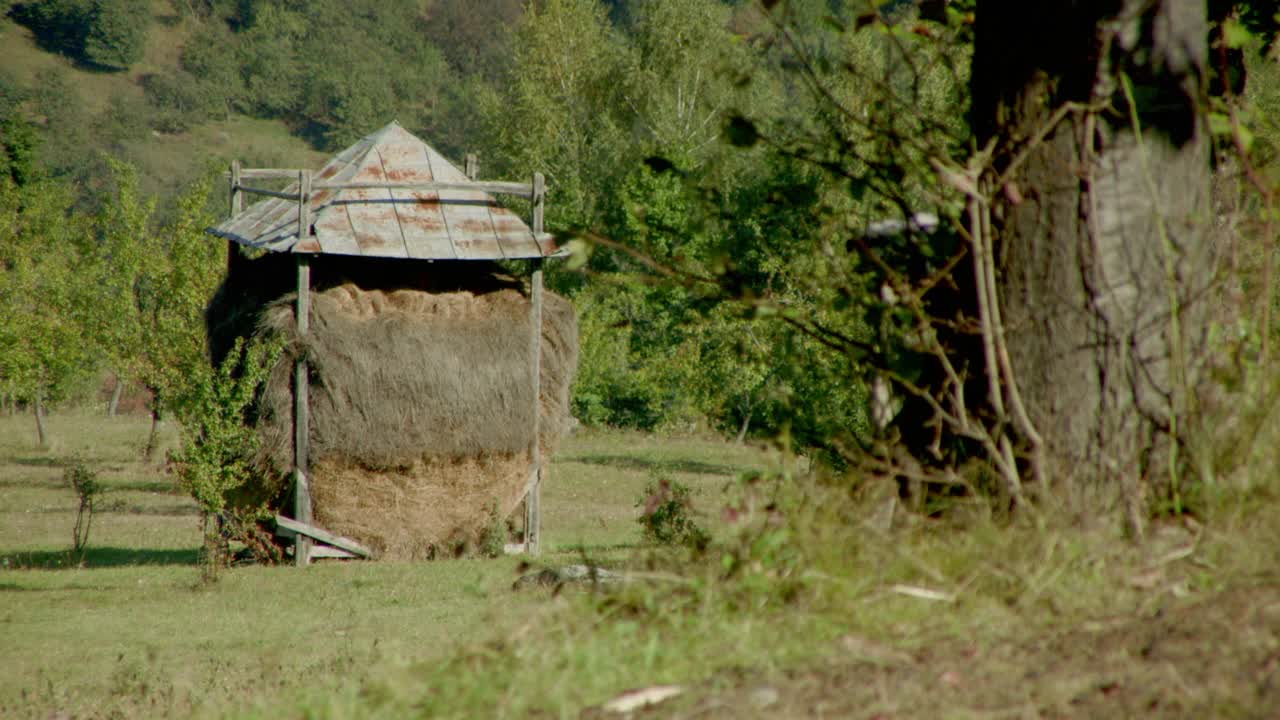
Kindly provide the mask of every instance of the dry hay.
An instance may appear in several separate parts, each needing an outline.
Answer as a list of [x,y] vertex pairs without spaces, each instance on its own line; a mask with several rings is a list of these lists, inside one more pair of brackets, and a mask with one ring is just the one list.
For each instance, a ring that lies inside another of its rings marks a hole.
[[420,458],[409,466],[375,471],[345,460],[326,460],[313,464],[311,479],[315,522],[329,531],[359,540],[381,557],[404,559],[428,559],[446,551],[478,542],[497,521],[508,517],[519,506],[531,473],[530,457],[525,453],[448,458]]
[[[297,353],[304,353],[310,365],[310,475],[315,520],[321,527],[364,543],[386,558],[428,557],[445,547],[477,540],[497,519],[504,519],[518,506],[530,475],[533,409],[529,299],[511,279],[496,274],[466,281],[475,290],[434,286],[377,288],[365,277],[360,283],[341,277],[313,292],[309,335],[300,343],[293,314],[295,295],[283,294],[257,312],[257,333],[283,336],[290,351],[272,371],[259,406],[261,493],[288,511],[288,487],[293,455],[292,370]],[[540,389],[540,445],[548,455],[569,427],[569,389],[577,362],[577,326],[572,304],[557,295],[544,293]],[[432,275],[449,271],[438,262]]]

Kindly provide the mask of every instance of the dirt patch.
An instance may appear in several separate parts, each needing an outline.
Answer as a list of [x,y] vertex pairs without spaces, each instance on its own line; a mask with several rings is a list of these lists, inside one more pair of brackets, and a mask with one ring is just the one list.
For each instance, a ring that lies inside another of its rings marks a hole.
[[1280,718],[1280,583],[1273,582],[1170,602],[1144,616],[1103,618],[1040,632],[1038,639],[1027,640],[1025,631],[1009,629],[1020,637],[1005,643],[949,640],[913,654],[851,636],[839,639],[837,658],[824,666],[766,674],[744,671],[716,677],[677,705],[654,708],[641,715],[656,717],[743,718],[809,717],[876,718],[949,717],[1106,718],[1115,717],[1207,717]]

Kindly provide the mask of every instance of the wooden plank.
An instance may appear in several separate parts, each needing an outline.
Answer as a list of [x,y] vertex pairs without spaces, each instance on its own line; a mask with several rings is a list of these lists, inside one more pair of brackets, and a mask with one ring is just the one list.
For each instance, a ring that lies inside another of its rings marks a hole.
[[474,191],[495,194],[516,195],[527,199],[533,197],[533,189],[529,184],[512,182],[497,181],[357,181],[340,183],[318,182],[313,184],[313,190],[405,190],[428,191]]
[[299,200],[300,194],[296,192],[279,191],[242,185],[239,185],[240,189],[244,192],[254,194],[267,196],[280,199],[296,201]]
[[299,175],[299,194],[298,213],[297,242],[301,243],[310,237],[310,219],[311,183],[312,179],[310,170],[302,170]]
[[[313,559],[324,557],[341,558],[359,558],[360,556],[345,550],[322,544],[313,543],[310,553],[310,558]],[[300,534],[291,529],[278,525],[274,533],[278,537],[295,540]]]
[[546,185],[545,187],[545,176],[539,172],[534,174],[532,186],[532,208],[531,229],[535,238],[543,233]]
[[310,552],[311,559],[324,558],[356,559],[362,556],[343,549],[326,545],[314,545]]
[[373,557],[372,551],[355,541],[329,532],[308,523],[301,522],[283,516],[277,515],[275,519],[278,526],[291,530],[301,536],[306,536],[310,538],[347,551],[363,557]]
[[296,178],[302,169],[253,168],[252,168],[241,168],[241,179],[291,179]]
[[531,424],[532,436],[530,445],[533,479],[532,486],[526,496],[525,540],[531,555],[537,555],[540,551],[540,495],[543,470],[542,465],[540,436],[541,414],[541,360],[543,283],[542,268],[543,262],[540,258],[532,260],[530,323],[530,382],[532,386],[533,415]]
[[[295,516],[301,523],[310,523],[312,515],[311,501],[307,479],[309,446],[309,389],[308,364],[305,355],[305,338],[309,331],[310,297],[310,269],[309,256],[297,254],[297,294],[295,316],[299,341],[304,349],[295,362],[294,374],[295,488]],[[295,561],[298,566],[306,566],[309,561],[310,539],[299,536],[295,542]]]

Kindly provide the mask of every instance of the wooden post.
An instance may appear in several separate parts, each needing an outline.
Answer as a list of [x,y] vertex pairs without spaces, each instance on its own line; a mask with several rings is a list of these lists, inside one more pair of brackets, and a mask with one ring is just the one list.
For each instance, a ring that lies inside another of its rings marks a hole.
[[231,164],[230,173],[230,213],[233,218],[242,211],[243,201],[243,193],[240,188],[241,184],[241,165],[239,160],[233,160]]
[[297,242],[304,242],[310,234],[310,202],[312,179],[311,170],[300,170],[299,175],[299,200]]
[[[300,349],[294,368],[295,494],[294,518],[303,524],[311,524],[312,517],[308,478],[309,430],[308,364],[305,356],[306,346],[305,338],[309,330],[310,295],[310,264],[308,255],[297,254],[297,285],[296,320],[298,340]],[[301,534],[295,538],[295,564],[301,568],[309,564],[312,540]]]
[[[531,260],[531,334],[530,338],[531,354],[531,382],[533,393],[533,410],[531,452],[534,480],[526,498],[525,544],[528,554],[538,554],[540,550],[540,498],[541,486],[544,475],[540,444],[541,406],[541,357],[543,288],[542,257]],[[545,178],[541,172],[533,175],[531,209],[531,228],[536,243],[543,231],[543,214],[545,190]]]
[[543,461],[540,442],[541,408],[541,354],[543,286],[542,258],[531,260],[532,271],[531,284],[531,304],[530,319],[531,325],[530,346],[531,350],[530,375],[532,390],[533,416],[531,425],[532,435],[530,454],[533,468],[534,480],[526,498],[525,541],[527,553],[537,555],[540,550],[540,494],[543,475]]
[[474,181],[478,178],[479,173],[478,156],[474,153],[468,153],[465,158],[465,173],[468,179]]
[[541,173],[535,173],[533,177],[532,190],[532,207],[531,228],[534,235],[535,242],[540,242],[539,236],[543,233],[545,197],[545,176]]

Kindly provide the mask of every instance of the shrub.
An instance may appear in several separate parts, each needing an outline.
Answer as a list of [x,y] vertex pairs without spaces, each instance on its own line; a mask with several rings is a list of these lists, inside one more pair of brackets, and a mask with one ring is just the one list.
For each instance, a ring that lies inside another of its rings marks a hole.
[[252,478],[254,457],[258,449],[259,439],[252,423],[258,392],[283,350],[280,344],[260,340],[247,344],[240,338],[222,364],[193,378],[177,408],[181,426],[181,449],[170,457],[182,484],[198,503],[205,517],[207,556],[214,558],[226,558],[228,541],[235,538],[254,549],[262,546],[255,530],[266,509],[235,502],[235,493]]
[[658,478],[647,485],[642,496],[635,505],[643,510],[637,521],[641,528],[645,541],[662,545],[684,546],[699,550],[704,550],[711,540],[709,534],[699,526],[693,516],[694,512],[691,500],[692,491],[687,485],[664,478]]
[[64,479],[77,495],[79,502],[76,518],[73,528],[73,552],[80,553],[87,547],[96,500],[102,494],[103,489],[97,478],[97,474],[88,468],[83,461],[77,460],[65,469]]

